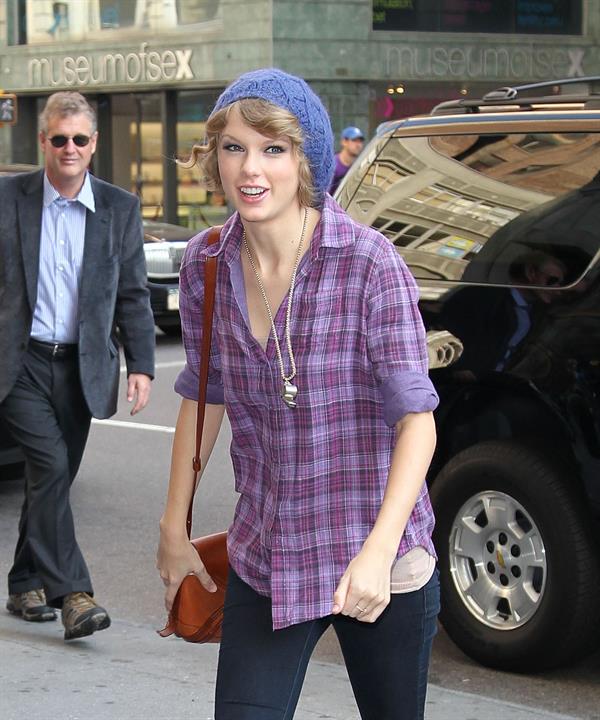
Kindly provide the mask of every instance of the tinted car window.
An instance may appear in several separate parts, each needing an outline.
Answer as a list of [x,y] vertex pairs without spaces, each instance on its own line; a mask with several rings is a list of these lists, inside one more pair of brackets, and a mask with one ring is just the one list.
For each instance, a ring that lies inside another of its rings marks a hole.
[[516,286],[548,286],[565,287],[575,282],[586,271],[597,251],[600,214],[600,180],[596,177],[600,166],[600,134],[582,133],[521,133],[501,135],[470,135],[392,138],[384,144],[353,197],[349,209],[354,216],[377,228],[399,248],[415,276],[421,280],[441,280]]

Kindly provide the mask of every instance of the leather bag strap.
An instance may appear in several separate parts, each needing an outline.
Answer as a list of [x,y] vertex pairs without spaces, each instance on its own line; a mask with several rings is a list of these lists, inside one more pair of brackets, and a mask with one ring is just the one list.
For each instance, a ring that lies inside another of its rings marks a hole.
[[[186,527],[188,538],[191,539],[192,517],[194,496],[198,483],[198,474],[201,468],[200,452],[205,413],[212,332],[212,326],[216,285],[217,257],[208,257],[205,263],[202,342],[200,359],[199,382],[196,425],[196,440],[195,453],[192,463],[194,473],[192,493],[187,514]],[[211,229],[207,238],[207,245],[209,246],[219,241],[222,226],[218,226]]]

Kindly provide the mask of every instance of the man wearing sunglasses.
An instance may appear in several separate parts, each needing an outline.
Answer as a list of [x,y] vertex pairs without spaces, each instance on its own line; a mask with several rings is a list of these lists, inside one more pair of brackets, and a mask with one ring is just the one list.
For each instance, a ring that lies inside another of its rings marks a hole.
[[116,413],[119,378],[119,340],[123,343],[127,372],[127,398],[135,415],[147,404],[154,370],[154,326],[146,283],[142,225],[137,197],[94,177],[87,171],[97,144],[96,118],[93,110],[80,93],[61,92],[51,95],[40,117],[39,139],[44,158],[44,170],[0,179],[0,204],[3,216],[0,234],[0,416],[24,451],[26,490],[13,566],[8,576],[9,596],[7,610],[25,620],[37,622],[56,619],[55,608],[61,608],[65,640],[87,636],[110,625],[109,613],[95,601],[89,572],[75,536],[69,493],[83,455],[92,416],[105,419]]

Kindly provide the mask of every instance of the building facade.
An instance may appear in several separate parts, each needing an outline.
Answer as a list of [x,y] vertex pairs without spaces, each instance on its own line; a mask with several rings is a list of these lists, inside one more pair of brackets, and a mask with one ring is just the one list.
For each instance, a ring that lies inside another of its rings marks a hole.
[[140,194],[145,216],[198,226],[218,221],[224,214],[224,199],[199,187],[195,171],[178,168],[173,159],[186,157],[192,145],[204,137],[204,122],[219,92],[231,80],[246,70],[273,65],[305,77],[327,104],[336,132],[346,125],[359,125],[369,136],[383,120],[427,111],[437,102],[463,94],[476,96],[497,87],[558,78],[600,74],[600,57],[596,42],[600,33],[600,4],[587,0],[261,0],[5,0],[0,5],[0,89],[18,96],[18,121],[0,128],[0,161],[38,163],[37,117],[48,94],[68,88],[84,93],[98,110],[100,138],[93,169],[96,174]]

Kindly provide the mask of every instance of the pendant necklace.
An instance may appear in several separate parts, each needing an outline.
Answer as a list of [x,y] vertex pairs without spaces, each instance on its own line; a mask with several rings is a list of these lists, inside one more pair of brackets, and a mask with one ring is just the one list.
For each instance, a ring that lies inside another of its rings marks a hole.
[[246,237],[245,229],[242,236],[242,240],[251,266],[256,278],[265,306],[271,324],[278,362],[280,367],[280,372],[283,383],[281,395],[284,402],[290,408],[296,408],[297,386],[291,382],[296,374],[296,366],[291,343],[291,332],[290,328],[293,297],[297,272],[307,225],[308,212],[305,207],[303,224],[291,278],[288,299],[284,330],[286,345],[290,362],[290,373],[286,375],[283,360],[279,339],[277,335],[274,319],[265,289],[259,273],[252,256]]

